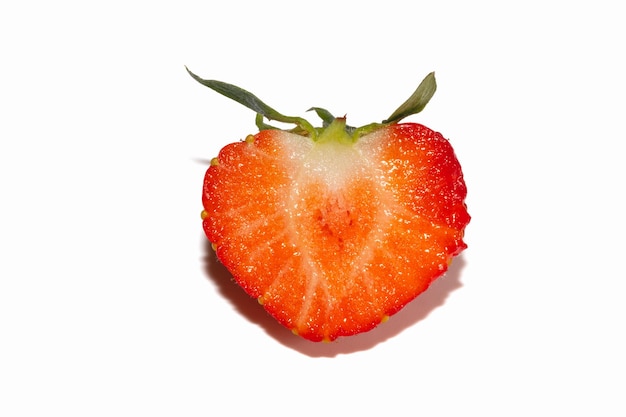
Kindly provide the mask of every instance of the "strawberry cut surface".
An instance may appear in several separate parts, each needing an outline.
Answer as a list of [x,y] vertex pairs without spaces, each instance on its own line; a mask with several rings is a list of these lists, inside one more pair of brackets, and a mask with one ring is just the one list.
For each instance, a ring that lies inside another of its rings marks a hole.
[[462,238],[470,219],[464,202],[466,189],[461,168],[450,144],[442,135],[416,123],[388,124],[362,136],[357,141],[325,140],[314,141],[309,137],[281,130],[265,130],[223,148],[206,173],[203,190],[203,227],[220,260],[232,274],[237,283],[283,325],[302,337],[314,341],[328,341],[370,330],[404,307],[446,271],[453,257],[467,247]]

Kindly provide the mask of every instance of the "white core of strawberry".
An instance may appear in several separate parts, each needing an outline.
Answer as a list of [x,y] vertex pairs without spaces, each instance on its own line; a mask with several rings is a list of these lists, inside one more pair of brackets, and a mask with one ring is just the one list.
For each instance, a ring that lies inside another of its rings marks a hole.
[[300,181],[307,182],[313,179],[327,185],[328,189],[334,191],[342,188],[346,182],[359,176],[368,164],[362,153],[358,150],[356,144],[349,144],[333,142],[326,142],[322,143],[314,143],[313,147],[307,153],[301,162],[300,175]]

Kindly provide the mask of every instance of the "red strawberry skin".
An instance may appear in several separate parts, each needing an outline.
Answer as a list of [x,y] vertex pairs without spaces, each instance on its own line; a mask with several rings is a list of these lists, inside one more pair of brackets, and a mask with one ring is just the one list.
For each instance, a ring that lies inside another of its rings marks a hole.
[[278,130],[266,130],[223,148],[206,173],[203,190],[203,227],[208,238],[213,243],[218,258],[232,274],[237,283],[283,325],[310,341],[328,341],[370,330],[404,307],[447,270],[449,264],[466,246],[463,240],[464,229],[470,220],[465,203],[466,189],[461,168],[450,144],[443,136],[420,124],[401,123],[387,125],[350,143],[317,143],[307,137]]

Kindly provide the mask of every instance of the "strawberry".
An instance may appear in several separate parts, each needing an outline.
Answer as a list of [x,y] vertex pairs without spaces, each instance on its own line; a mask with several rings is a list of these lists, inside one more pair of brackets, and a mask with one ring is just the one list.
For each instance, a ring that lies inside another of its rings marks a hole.
[[[220,261],[232,274],[236,282],[281,324],[307,340],[326,341],[371,330],[426,290],[433,281],[445,273],[453,258],[466,248],[463,238],[464,230],[470,219],[465,205],[466,189],[461,168],[449,141],[440,134],[420,124],[398,122],[403,118],[421,111],[437,89],[434,74],[429,74],[410,98],[385,121],[356,128],[346,125],[346,117],[335,117],[323,108],[312,108],[323,120],[322,128],[315,128],[303,118],[282,115],[247,91],[223,82],[203,79],[188,71],[196,81],[254,110],[260,132],[223,148],[207,170],[203,188],[203,228]],[[294,124],[293,130],[281,130],[265,124],[265,119]]]

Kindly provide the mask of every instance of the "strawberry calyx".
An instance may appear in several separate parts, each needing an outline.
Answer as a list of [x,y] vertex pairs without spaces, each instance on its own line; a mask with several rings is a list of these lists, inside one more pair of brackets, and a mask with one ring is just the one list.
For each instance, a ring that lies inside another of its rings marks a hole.
[[320,144],[333,142],[341,144],[351,144],[355,142],[355,137],[349,133],[348,127],[346,124],[346,120],[345,116],[340,118],[336,118],[327,126],[321,130],[317,138],[316,143]]
[[243,105],[257,113],[255,122],[259,130],[267,130],[271,129],[284,130],[277,127],[267,124],[264,119],[295,125],[289,132],[309,137],[315,141],[336,141],[347,144],[356,142],[358,138],[388,125],[396,123],[409,116],[421,112],[433,96],[436,90],[436,83],[434,72],[429,73],[421,82],[413,94],[386,119],[379,123],[372,123],[359,127],[347,126],[345,117],[336,117],[326,109],[319,107],[312,107],[307,111],[314,111],[323,122],[322,127],[315,127],[308,121],[301,117],[284,115],[265,103],[254,94],[237,86],[220,81],[204,79],[198,76],[185,67],[190,76],[203,85]]

